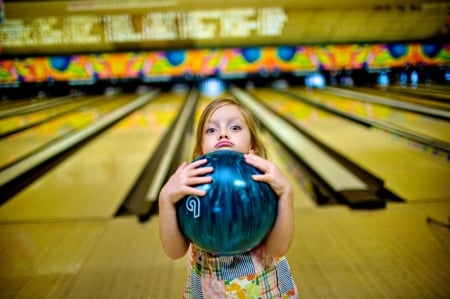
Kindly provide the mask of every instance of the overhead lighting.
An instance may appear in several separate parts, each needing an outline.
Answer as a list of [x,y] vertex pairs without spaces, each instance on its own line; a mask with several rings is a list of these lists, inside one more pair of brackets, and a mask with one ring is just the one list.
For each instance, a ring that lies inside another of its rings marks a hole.
[[173,7],[179,4],[179,0],[134,0],[130,1],[114,0],[100,0],[96,1],[72,1],[68,2],[67,6],[67,10],[72,12],[77,11],[93,11],[100,10],[137,9],[144,8],[167,7]]

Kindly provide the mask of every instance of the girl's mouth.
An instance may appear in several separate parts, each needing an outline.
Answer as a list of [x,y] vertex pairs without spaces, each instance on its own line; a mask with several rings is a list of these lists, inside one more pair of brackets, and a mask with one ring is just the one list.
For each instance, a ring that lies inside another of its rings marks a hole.
[[214,146],[217,148],[224,147],[228,147],[233,146],[233,143],[229,141],[225,140],[221,141],[220,141]]

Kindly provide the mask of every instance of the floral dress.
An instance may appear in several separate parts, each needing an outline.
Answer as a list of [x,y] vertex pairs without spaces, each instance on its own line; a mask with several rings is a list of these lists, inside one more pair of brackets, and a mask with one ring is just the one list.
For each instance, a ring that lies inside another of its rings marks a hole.
[[241,254],[229,256],[220,256],[212,255],[191,244],[188,263],[188,276],[186,280],[183,298],[189,299],[210,298],[218,299],[223,298],[298,298],[298,293],[297,288],[291,274],[289,266],[285,257],[279,258],[274,258],[267,254],[262,247],[258,247],[249,252]]

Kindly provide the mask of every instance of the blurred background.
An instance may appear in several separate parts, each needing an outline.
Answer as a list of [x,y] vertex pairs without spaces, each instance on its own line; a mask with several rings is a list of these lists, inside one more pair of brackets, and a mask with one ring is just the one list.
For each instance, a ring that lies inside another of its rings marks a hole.
[[[295,83],[302,83],[304,77],[316,72],[326,77],[324,84],[360,84],[426,82],[446,83],[448,79],[448,48],[449,26],[447,1],[406,1],[401,0],[337,1],[320,0],[316,1],[205,1],[198,0],[188,1],[155,1],[135,0],[124,2],[112,1],[3,1],[0,32],[1,50],[0,81],[3,97],[20,94],[22,90],[13,88],[26,85],[30,92],[66,92],[72,85],[116,85],[134,88],[136,84],[182,80],[191,84],[211,75],[226,80],[250,76],[269,81],[286,76],[295,76]],[[308,79],[306,84],[322,84]]]

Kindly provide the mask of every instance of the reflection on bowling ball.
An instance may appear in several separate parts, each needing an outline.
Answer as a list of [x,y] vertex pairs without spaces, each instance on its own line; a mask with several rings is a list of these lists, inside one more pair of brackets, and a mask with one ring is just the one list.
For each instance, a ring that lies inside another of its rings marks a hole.
[[204,197],[188,196],[177,202],[177,217],[180,230],[190,241],[200,248],[212,254],[225,255],[244,253],[256,247],[263,240],[274,224],[277,211],[277,196],[268,184],[254,181],[251,176],[262,172],[246,163],[242,153],[228,150],[220,150],[198,157],[197,159],[207,158],[208,162],[204,165],[214,167],[214,171],[208,175],[212,176],[212,182],[196,187],[207,191]]

